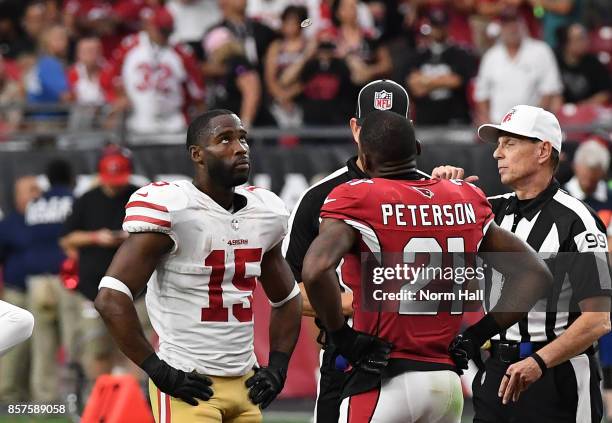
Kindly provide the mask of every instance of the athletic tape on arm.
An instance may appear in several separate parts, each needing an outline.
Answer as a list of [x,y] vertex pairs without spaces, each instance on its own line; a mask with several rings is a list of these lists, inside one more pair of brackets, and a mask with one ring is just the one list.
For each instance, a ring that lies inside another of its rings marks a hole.
[[298,285],[297,282],[294,282],[294,286],[292,290],[286,298],[278,302],[274,302],[270,301],[271,307],[276,308],[280,307],[295,297],[299,294],[300,294],[300,290]]
[[133,302],[133,297],[131,292],[129,288],[124,283],[117,279],[109,276],[104,276],[101,280],[99,284],[99,289],[103,288],[107,288],[119,291],[123,293],[129,297]]

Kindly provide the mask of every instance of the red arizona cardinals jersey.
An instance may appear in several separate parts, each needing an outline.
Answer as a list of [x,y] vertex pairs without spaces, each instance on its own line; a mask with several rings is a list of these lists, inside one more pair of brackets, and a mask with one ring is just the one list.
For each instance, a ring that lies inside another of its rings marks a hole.
[[[491,206],[480,189],[466,182],[458,180],[396,180],[376,178],[350,181],[335,188],[326,199],[321,210],[321,217],[342,220],[359,232],[359,249],[345,257],[344,266],[351,266],[351,273],[361,274],[363,253],[382,253],[382,262],[385,267],[389,267],[389,260],[407,260],[416,263],[417,257],[427,256],[426,265],[439,266],[438,261],[452,259],[452,255],[442,253],[476,253],[493,217]],[[413,301],[397,301],[392,312],[386,303],[384,310],[364,306],[366,297],[372,293],[363,286],[375,286],[368,281],[362,286],[359,277],[344,282],[354,291],[354,329],[380,336],[394,345],[391,357],[433,363],[453,365],[447,351],[451,341],[458,332],[462,318],[460,314],[450,314],[450,307],[425,315],[419,313],[417,303]],[[422,290],[436,281],[422,280],[415,286]]]

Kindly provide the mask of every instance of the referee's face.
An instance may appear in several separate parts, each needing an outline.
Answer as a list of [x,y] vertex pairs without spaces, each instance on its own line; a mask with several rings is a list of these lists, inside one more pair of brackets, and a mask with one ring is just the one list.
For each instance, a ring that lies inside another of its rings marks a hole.
[[540,170],[539,162],[541,146],[541,142],[535,142],[530,139],[506,135],[503,135],[498,138],[498,143],[493,155],[498,163],[498,169],[502,183],[511,187],[519,184]]

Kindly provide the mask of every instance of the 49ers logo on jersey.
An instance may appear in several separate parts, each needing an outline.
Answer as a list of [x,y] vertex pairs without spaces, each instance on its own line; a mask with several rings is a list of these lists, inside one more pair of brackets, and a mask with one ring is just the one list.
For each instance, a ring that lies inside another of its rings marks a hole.
[[430,190],[426,188],[414,187],[410,187],[413,189],[418,192],[422,195],[429,199],[431,199],[434,195],[434,193]]
[[393,97],[393,93],[384,91],[375,92],[374,101],[374,108],[380,110],[390,110],[392,107]]
[[228,241],[227,240],[227,245],[231,246],[242,245],[246,245],[248,244],[248,240],[246,239],[233,239]]

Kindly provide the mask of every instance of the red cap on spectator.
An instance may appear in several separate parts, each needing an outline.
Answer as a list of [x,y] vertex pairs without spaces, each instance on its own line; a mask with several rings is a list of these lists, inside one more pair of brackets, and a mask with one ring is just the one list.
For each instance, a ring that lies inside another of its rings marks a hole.
[[173,17],[165,7],[157,7],[154,9],[150,9],[144,12],[145,18],[151,21],[154,26],[162,30],[166,30],[171,31],[174,27],[174,21]]
[[130,159],[124,155],[119,153],[112,153],[104,156],[99,162],[98,167],[100,179],[103,183],[112,186],[121,186],[127,184],[132,173],[131,164]]

